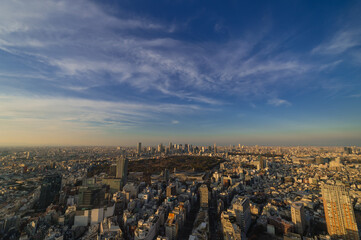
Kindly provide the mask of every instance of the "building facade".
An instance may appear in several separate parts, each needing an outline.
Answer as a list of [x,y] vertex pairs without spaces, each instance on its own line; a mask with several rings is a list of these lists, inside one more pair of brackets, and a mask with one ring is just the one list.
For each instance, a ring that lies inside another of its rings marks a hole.
[[251,224],[251,220],[250,203],[248,198],[246,197],[236,197],[234,200],[232,205],[234,210],[236,214],[236,217],[237,223],[240,227],[242,231],[243,232],[247,233],[249,228]]
[[336,238],[347,240],[359,240],[359,236],[353,208],[349,194],[345,186],[341,185],[332,185],[324,184],[321,189],[322,193],[323,202],[326,221],[327,225],[327,229],[329,234],[332,238]]
[[295,226],[295,231],[302,236],[305,229],[305,218],[304,207],[303,203],[299,202],[294,202],[291,206],[291,210],[292,222],[293,222]]
[[201,185],[199,189],[200,197],[200,206],[203,208],[208,208],[209,197],[209,193],[207,185],[203,184],[204,185]]
[[123,184],[125,184],[127,180],[127,173],[128,163],[128,159],[123,156],[117,158],[116,174],[116,178],[121,178],[123,180]]

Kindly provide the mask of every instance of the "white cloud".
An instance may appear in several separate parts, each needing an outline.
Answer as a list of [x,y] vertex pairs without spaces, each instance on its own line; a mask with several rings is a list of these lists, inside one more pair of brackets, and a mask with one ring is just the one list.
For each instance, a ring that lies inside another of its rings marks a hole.
[[339,60],[329,63],[321,65],[319,69],[321,71],[327,70],[331,70],[343,62],[343,60]]
[[357,30],[342,30],[338,32],[332,37],[330,41],[325,42],[316,47],[312,50],[312,53],[327,54],[339,54],[344,52],[354,47],[359,46],[361,45],[361,32],[358,28]]
[[86,128],[90,126],[101,128],[105,126],[118,129],[125,129],[133,127],[142,127],[147,123],[152,122],[163,123],[159,114],[166,114],[170,116],[186,114],[191,114],[192,112],[202,110],[196,105],[162,104],[148,104],[129,102],[117,102],[90,100],[77,98],[36,97],[6,96],[4,95],[0,97],[2,103],[0,106],[0,119],[10,119],[19,123],[25,124],[30,121],[40,120],[50,125],[55,120],[58,122],[73,122],[79,124]]
[[76,91],[86,91],[92,86],[105,86],[126,84],[138,89],[140,93],[151,90],[156,90],[162,94],[193,102],[214,105],[222,105],[222,101],[210,96],[215,94],[241,95],[250,100],[255,96],[263,96],[275,91],[282,84],[288,84],[290,78],[296,81],[297,77],[315,71],[321,71],[319,66],[304,62],[301,57],[290,54],[282,54],[278,52],[282,42],[270,42],[260,49],[256,48],[269,31],[269,26],[255,34],[250,34],[220,45],[210,42],[196,44],[174,39],[171,33],[177,29],[175,26],[123,12],[117,18],[112,13],[92,2],[84,0],[74,1],[67,0],[59,1],[48,1],[36,0],[31,2],[13,1],[4,1],[0,10],[0,49],[16,55],[25,57],[42,72],[51,71],[53,87]]
[[291,103],[289,101],[282,99],[277,98],[273,98],[273,99],[268,100],[268,104],[278,107],[279,106],[291,106]]

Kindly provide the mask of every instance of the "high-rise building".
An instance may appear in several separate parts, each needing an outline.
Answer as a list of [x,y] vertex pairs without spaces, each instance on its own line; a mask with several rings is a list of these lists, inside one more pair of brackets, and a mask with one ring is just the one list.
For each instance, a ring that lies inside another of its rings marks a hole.
[[166,187],[166,196],[169,197],[176,195],[176,186],[174,184],[170,184],[170,185]]
[[137,146],[137,152],[139,155],[142,151],[141,146],[141,142],[139,142]]
[[81,208],[86,208],[99,207],[103,205],[104,203],[105,190],[100,186],[95,185],[91,186],[82,186],[79,188],[78,201],[78,206]]
[[216,155],[217,151],[217,147],[215,142],[214,144],[214,152]]
[[242,233],[240,228],[239,227],[236,223],[236,218],[234,214],[230,211],[225,211],[221,213],[221,227],[223,234],[223,239],[226,240],[231,240],[238,239],[242,240],[245,239],[245,236],[242,237]]
[[184,150],[186,153],[189,152],[189,145],[188,144],[184,144]]
[[267,167],[267,163],[266,159],[262,158],[264,157],[259,156],[258,159],[257,166],[257,170],[262,170],[266,168]]
[[352,154],[352,148],[348,147],[344,147],[344,153],[347,154]]
[[295,202],[291,205],[291,209],[292,221],[294,223],[296,232],[302,236],[305,229],[305,218],[304,207],[303,203],[299,202]]
[[358,230],[355,218],[355,216],[349,193],[344,185],[332,185],[324,184],[321,189],[326,220],[328,233],[333,238],[341,238],[347,240],[358,240],[359,238]]
[[121,191],[121,189],[123,185],[123,180],[119,178],[103,178],[101,183],[109,186],[109,191],[114,194],[116,192]]
[[247,234],[247,232],[251,224],[251,215],[249,198],[245,197],[235,197],[232,201],[232,206],[236,214],[236,217],[237,223],[241,229],[241,231]]
[[165,169],[163,173],[164,181],[167,183],[169,180],[169,170],[167,169]]
[[168,218],[165,225],[165,231],[167,239],[172,240],[173,240],[177,239],[178,235],[178,222],[177,215],[176,215],[173,213],[169,213]]
[[203,184],[202,184],[199,189],[200,197],[200,206],[204,208],[208,208],[209,197],[209,193],[207,185]]
[[60,174],[49,174],[44,177],[42,182],[41,184],[40,195],[38,200],[36,204],[36,208],[41,210],[45,209],[52,203],[54,199],[61,189],[61,185],[62,177]]
[[127,180],[127,176],[128,160],[126,157],[122,156],[117,158],[116,176],[116,178],[121,178],[123,181],[123,185],[125,184]]

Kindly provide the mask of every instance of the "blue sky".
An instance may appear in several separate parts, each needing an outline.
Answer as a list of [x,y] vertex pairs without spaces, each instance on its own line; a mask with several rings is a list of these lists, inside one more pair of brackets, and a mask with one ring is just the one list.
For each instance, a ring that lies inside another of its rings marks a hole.
[[60,1],[4,1],[0,6],[0,145],[134,145],[139,141],[150,145],[168,141],[184,143],[202,144],[287,145],[361,145],[361,10],[360,1],[105,1],[68,0]]

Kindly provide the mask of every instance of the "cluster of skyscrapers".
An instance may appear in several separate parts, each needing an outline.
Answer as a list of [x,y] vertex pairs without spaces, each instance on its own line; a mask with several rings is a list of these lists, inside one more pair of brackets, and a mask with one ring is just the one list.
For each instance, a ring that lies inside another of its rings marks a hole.
[[140,142],[139,142],[136,147],[136,154],[138,155],[142,155],[146,156],[151,154],[162,153],[168,154],[181,153],[212,153],[216,154],[217,152],[217,147],[216,142],[213,146],[194,146],[190,144],[174,144],[170,141],[168,145],[164,145],[161,143],[159,144],[155,147],[150,146],[146,147],[142,147],[142,143]]

